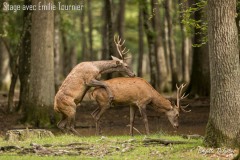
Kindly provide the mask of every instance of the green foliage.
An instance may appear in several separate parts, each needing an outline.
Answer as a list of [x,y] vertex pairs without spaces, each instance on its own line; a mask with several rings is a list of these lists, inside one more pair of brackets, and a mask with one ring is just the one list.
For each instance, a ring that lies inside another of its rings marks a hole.
[[[22,32],[23,20],[22,16],[23,12],[22,10],[19,10],[15,12],[13,11],[3,11],[2,8],[4,6],[1,6],[0,16],[1,24],[3,25],[0,25],[0,37],[2,37],[6,39],[9,44],[11,52],[15,52],[18,44],[20,41],[20,37]],[[18,2],[11,0],[10,0],[7,2],[11,5],[23,5],[23,0],[18,1]],[[2,3],[1,5],[3,5]]]
[[[193,34],[197,35],[201,35],[202,39],[201,39],[199,44],[193,44],[193,47],[200,47],[207,42],[207,23],[205,11],[206,10],[207,0],[200,0],[200,1],[187,8],[184,9],[183,10],[181,13],[182,17],[182,22],[186,27],[188,35],[189,34],[193,35]],[[196,12],[200,12],[201,17],[199,18],[201,19],[197,20],[196,19],[193,15],[197,13]],[[178,5],[180,6],[178,7],[182,7],[184,8],[184,4],[182,3]]]

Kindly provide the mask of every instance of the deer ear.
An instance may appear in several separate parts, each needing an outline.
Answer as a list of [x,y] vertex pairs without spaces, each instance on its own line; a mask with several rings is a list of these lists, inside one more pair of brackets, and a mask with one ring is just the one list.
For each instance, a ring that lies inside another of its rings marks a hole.
[[113,60],[121,62],[119,61],[122,61],[118,58],[114,56],[111,56]]

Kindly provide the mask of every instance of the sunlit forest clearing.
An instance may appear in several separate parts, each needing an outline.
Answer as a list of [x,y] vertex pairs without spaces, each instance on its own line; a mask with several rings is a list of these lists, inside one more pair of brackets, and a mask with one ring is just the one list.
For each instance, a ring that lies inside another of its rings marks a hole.
[[231,0],[100,0],[2,0],[0,4],[0,117],[0,159],[126,159],[240,159],[240,84],[239,19],[239,1]]

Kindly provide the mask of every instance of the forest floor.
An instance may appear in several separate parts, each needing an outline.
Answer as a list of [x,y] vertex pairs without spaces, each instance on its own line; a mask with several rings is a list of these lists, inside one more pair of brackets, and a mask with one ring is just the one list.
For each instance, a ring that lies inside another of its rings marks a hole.
[[[149,107],[147,111],[149,125],[151,133],[165,133],[173,135],[189,134],[193,134],[204,135],[205,129],[207,123],[209,110],[209,99],[205,98],[196,98],[183,102],[190,104],[188,108],[192,111],[188,113],[180,113],[179,123],[180,125],[177,130],[173,129],[173,128],[165,115],[161,113],[157,113]],[[117,106],[111,108],[104,113],[102,119],[101,118],[102,135],[128,135],[129,131],[129,107],[121,106]],[[91,115],[91,114],[97,106],[97,104],[85,98],[80,107],[77,108],[76,121],[76,128],[80,134],[84,136],[95,135],[95,124]],[[0,92],[0,135],[4,135],[8,129],[13,129],[26,128],[31,126],[25,124],[21,124],[21,119],[23,115],[17,112],[11,113],[7,113],[7,93],[3,92]],[[138,111],[135,118],[134,127],[137,128],[143,135],[145,132],[144,126],[139,112]],[[18,102],[18,92],[14,99],[16,105]],[[55,133],[59,133],[59,129],[51,129]],[[139,134],[137,131],[135,134]]]
[[[128,136],[129,129],[127,125],[129,122],[129,107],[117,106],[110,109],[104,114],[101,121],[102,131],[102,136],[95,136],[95,130],[93,118],[91,117],[90,113],[97,107],[95,103],[86,100],[77,108],[76,123],[76,128],[81,135],[80,137],[68,135],[64,135],[57,129],[49,129],[54,133],[55,137],[40,138],[33,138],[20,141],[5,141],[5,135],[8,130],[15,129],[24,129],[30,126],[19,123],[23,114],[15,113],[8,114],[7,109],[7,93],[0,93],[0,159],[55,159],[57,155],[57,159],[185,159],[203,159],[201,160],[210,159],[231,159],[237,155],[237,150],[222,148],[215,149],[203,147],[203,141],[202,137],[204,134],[209,112],[209,100],[206,98],[197,98],[183,102],[189,104],[190,113],[181,113],[180,119],[180,126],[178,130],[174,130],[170,123],[165,115],[154,112],[150,107],[147,111],[151,135],[146,137],[142,120],[139,113],[136,115],[135,126],[141,133],[135,132],[133,137]],[[152,139],[182,142],[185,144],[161,144],[157,142],[144,143],[148,138]],[[201,135],[196,139],[186,139],[186,135]],[[18,96],[16,93],[15,101],[16,105],[18,101]]]

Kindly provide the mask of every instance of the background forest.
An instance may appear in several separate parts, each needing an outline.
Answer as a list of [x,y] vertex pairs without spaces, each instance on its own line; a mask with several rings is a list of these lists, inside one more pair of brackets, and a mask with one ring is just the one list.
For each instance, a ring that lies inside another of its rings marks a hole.
[[[0,91],[8,91],[8,111],[13,112],[17,111],[24,114],[24,121],[32,124],[37,127],[46,126],[56,123],[53,108],[53,101],[55,93],[64,79],[75,65],[81,62],[110,59],[111,55],[118,57],[114,43],[114,35],[119,35],[122,39],[126,40],[125,45],[130,50],[128,62],[137,76],[142,77],[148,81],[155,89],[161,93],[167,92],[172,93],[176,88],[176,84],[187,83],[188,87],[189,98],[206,97],[211,99],[210,117],[206,141],[213,146],[224,144],[232,146],[236,137],[240,125],[238,119],[240,111],[236,108],[239,107],[239,70],[238,31],[238,10],[236,1],[220,2],[200,0],[87,0],[59,0],[53,1],[57,6],[59,2],[66,5],[83,5],[83,9],[79,11],[70,10],[40,11],[20,10],[16,11],[4,9],[3,2],[13,5],[23,5],[38,4],[39,0],[1,0],[0,25]],[[209,7],[217,9],[222,7],[227,7],[226,11],[221,10],[222,15],[217,15],[221,22],[213,18],[214,14]],[[14,91],[20,91],[19,103],[14,103]],[[226,27],[222,35],[213,29],[220,26]],[[227,127],[230,113],[237,120]],[[103,77],[104,79],[119,76],[119,73]],[[54,0],[44,0],[46,4]],[[224,124],[217,117],[222,117]],[[228,53],[233,55],[226,58]],[[219,48],[215,46],[221,46],[226,48]],[[218,111],[217,107],[222,108]],[[228,33],[232,33],[229,37]],[[223,53],[219,51],[227,51]],[[230,106],[228,111],[227,106]]]

